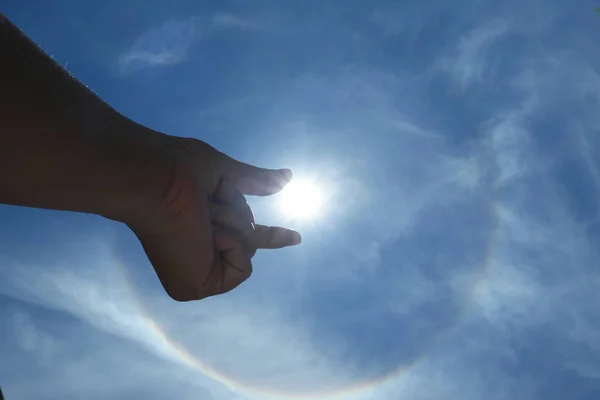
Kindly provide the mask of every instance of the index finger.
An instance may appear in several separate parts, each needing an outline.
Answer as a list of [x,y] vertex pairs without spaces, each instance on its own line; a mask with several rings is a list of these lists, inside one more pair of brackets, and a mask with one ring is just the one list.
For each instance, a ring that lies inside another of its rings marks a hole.
[[301,235],[296,231],[290,229],[279,227],[274,227],[262,225],[255,225],[255,229],[250,238],[254,246],[258,249],[277,249],[300,244],[302,240]]

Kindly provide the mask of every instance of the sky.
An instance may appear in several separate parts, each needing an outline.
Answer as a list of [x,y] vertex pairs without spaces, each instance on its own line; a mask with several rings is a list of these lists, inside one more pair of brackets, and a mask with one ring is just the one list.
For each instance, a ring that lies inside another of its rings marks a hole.
[[303,221],[278,211],[279,196],[249,200],[261,223],[293,227],[304,234],[301,246],[256,254],[253,277],[231,293],[197,302],[176,303],[164,293],[136,238],[125,226],[91,215],[0,206],[0,383],[7,399],[42,399],[365,400],[600,399],[600,203],[600,20],[594,0],[324,1],[231,0],[227,1],[22,1],[0,0],[0,9],[55,60],[123,114],[146,126],[174,135],[198,138],[237,158],[263,167],[288,168],[321,189],[326,202],[320,215]]

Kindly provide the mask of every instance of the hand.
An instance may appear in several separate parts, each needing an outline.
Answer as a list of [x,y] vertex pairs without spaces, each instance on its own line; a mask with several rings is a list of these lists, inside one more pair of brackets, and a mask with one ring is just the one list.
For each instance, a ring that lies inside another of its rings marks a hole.
[[193,139],[172,137],[177,142],[173,172],[169,188],[160,206],[128,224],[140,241],[162,284],[169,296],[178,301],[196,300],[230,291],[249,278],[252,272],[251,258],[258,248],[279,248],[299,244],[301,239],[297,232],[283,228],[254,225],[254,216],[243,195],[270,195],[279,191],[291,180],[291,171],[262,169],[239,162],[219,152],[204,142]]
[[0,35],[2,43],[0,106],[0,204],[4,204],[89,213],[126,223],[139,238],[167,293],[176,300],[193,300],[229,291],[249,277],[252,270],[250,261],[257,248],[277,248],[300,243],[300,234],[286,229],[254,226],[251,212],[242,195],[268,195],[279,191],[291,178],[291,172],[259,169],[233,160],[201,141],[171,137],[144,127],[118,113],[70,75],[45,54],[14,25],[0,14]]

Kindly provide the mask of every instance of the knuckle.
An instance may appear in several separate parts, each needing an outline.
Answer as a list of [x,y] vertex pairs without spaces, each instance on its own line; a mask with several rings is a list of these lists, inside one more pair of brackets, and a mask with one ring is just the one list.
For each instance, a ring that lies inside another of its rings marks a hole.
[[194,300],[196,300],[187,294],[181,291],[171,291],[167,290],[167,293],[171,299],[177,302],[186,302]]
[[202,288],[194,285],[185,285],[185,288],[180,285],[176,287],[165,287],[165,291],[171,299],[177,302],[187,302],[196,300],[200,300],[208,296],[204,294]]

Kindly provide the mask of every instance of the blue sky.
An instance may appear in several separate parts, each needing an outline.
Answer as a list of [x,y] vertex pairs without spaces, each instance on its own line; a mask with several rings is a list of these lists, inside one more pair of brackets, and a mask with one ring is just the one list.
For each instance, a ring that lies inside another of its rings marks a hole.
[[200,138],[235,157],[264,167],[291,167],[297,177],[315,181],[327,195],[326,209],[318,219],[295,221],[277,212],[277,198],[250,200],[262,223],[289,225],[303,232],[304,243],[299,247],[256,255],[254,276],[233,293],[199,302],[175,303],[164,294],[136,239],[124,226],[93,216],[0,206],[0,382],[8,399],[194,399],[225,400],[268,399],[418,399],[597,399],[600,395],[600,112],[600,20],[593,1],[366,1],[56,1],[50,2],[3,2],[0,9],[51,55],[119,111],[141,123],[170,134]]

